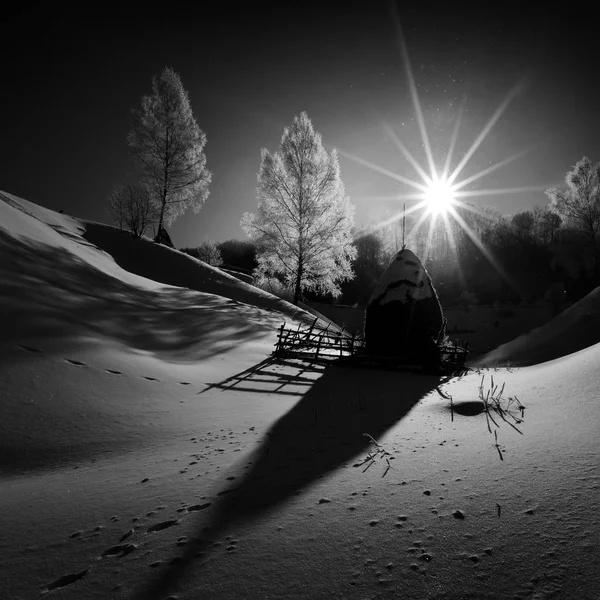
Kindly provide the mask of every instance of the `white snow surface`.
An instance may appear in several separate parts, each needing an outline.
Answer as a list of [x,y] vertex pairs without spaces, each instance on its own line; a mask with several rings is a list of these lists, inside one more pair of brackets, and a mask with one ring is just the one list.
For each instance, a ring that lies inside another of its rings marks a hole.
[[[411,298],[419,300],[431,297],[433,292],[425,276],[425,270],[419,258],[410,250],[404,249],[399,261],[396,254],[385,270],[371,296],[370,303],[379,298],[378,304],[383,305],[392,302],[398,302],[405,303]],[[415,285],[406,284],[390,286],[399,281],[408,281]],[[416,264],[406,264],[410,262]]]
[[[4,193],[0,197],[0,516],[0,598],[8,600],[43,598],[80,599],[396,598],[417,599],[597,599],[600,587],[599,344],[532,367],[482,370],[454,379],[338,366],[318,367],[299,362],[268,362],[281,322],[311,323],[314,317],[199,262],[177,272],[190,274],[190,288],[170,286],[127,271],[83,236],[87,224]],[[460,408],[476,401],[482,377],[486,389],[494,377],[507,398],[517,396],[525,407],[520,433],[498,418],[497,444],[482,414],[465,417]],[[178,253],[141,240],[138,263],[147,256],[160,281],[181,260]],[[119,233],[101,227],[99,235],[119,254]],[[204,281],[211,291],[197,291]]]
[[587,348],[600,342],[600,287],[598,287],[549,322],[507,343],[500,346],[479,359],[476,365],[485,367],[500,365],[526,366],[551,360]]

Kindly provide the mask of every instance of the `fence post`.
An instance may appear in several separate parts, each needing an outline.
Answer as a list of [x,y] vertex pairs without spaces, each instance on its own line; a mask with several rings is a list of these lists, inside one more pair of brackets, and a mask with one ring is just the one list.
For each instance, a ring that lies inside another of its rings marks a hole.
[[317,360],[319,355],[321,343],[324,334],[323,333],[319,336],[316,351],[315,357]]
[[286,323],[284,322],[279,329],[278,338],[276,345],[276,355],[277,353],[278,355],[281,350],[282,341],[284,329]]

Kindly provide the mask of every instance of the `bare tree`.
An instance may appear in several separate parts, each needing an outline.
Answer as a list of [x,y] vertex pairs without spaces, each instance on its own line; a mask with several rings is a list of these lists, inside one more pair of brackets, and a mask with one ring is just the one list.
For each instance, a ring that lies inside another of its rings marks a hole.
[[351,263],[357,251],[352,244],[352,233],[354,209],[345,193],[335,149],[329,155],[323,147],[320,134],[316,133],[308,116],[304,112],[294,118],[291,127],[285,128],[278,151],[272,155],[264,148],[258,178],[258,214],[244,214],[241,227],[258,246],[258,278],[280,277],[290,289],[294,289],[294,304],[298,303],[302,290],[315,290],[337,296],[342,292],[337,284],[352,277]]
[[201,209],[208,196],[208,187],[212,177],[206,166],[206,157],[203,150],[206,143],[206,136],[198,126],[192,111],[188,93],[183,86],[179,76],[171,67],[166,67],[159,76],[153,78],[151,94],[143,96],[141,110],[134,110],[134,125],[128,137],[129,145],[134,156],[142,165],[146,180],[156,198],[159,211],[157,240],[164,222],[170,223],[190,207],[196,212]]
[[512,215],[510,221],[513,231],[517,238],[524,240],[531,240],[533,233],[535,222],[535,217],[533,212],[529,210],[523,210]]
[[108,199],[108,209],[113,218],[114,222],[118,224],[121,229],[125,226],[130,230],[135,237],[141,237],[148,226],[156,221],[157,215],[157,211],[147,187],[142,184],[128,184],[126,185],[117,185],[113,190]]
[[535,207],[533,211],[535,222],[535,228],[536,236],[540,244],[547,247],[551,246],[555,241],[557,236],[556,235],[562,221],[561,217],[557,214],[553,212],[547,207]]
[[563,190],[555,188],[547,189],[546,194],[550,200],[550,209],[561,217],[564,223],[580,231],[586,236],[593,260],[594,272],[597,278],[600,274],[600,259],[596,239],[600,230],[600,163],[593,164],[587,157],[582,157],[566,175],[565,180],[567,188]]

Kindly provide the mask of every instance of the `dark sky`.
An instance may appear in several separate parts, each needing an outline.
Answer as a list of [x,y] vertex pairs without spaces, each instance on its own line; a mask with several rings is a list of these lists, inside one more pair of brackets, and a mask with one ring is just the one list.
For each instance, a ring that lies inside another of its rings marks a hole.
[[[382,123],[388,123],[421,164],[425,163],[390,1],[260,3],[196,2],[192,10],[188,4],[84,3],[77,8],[46,2],[33,2],[4,14],[0,45],[2,64],[0,127],[0,188],[39,204],[80,217],[107,222],[105,199],[115,183],[134,180],[136,173],[125,142],[131,123],[131,110],[151,88],[151,78],[167,64],[176,69],[190,94],[194,113],[208,140],[206,153],[213,180],[206,205],[199,214],[187,213],[170,229],[176,247],[190,246],[208,237],[217,241],[245,237],[238,225],[243,212],[256,209],[256,178],[262,146],[275,152],[284,127],[301,111],[307,111],[325,144],[418,180],[417,174],[384,132]],[[583,154],[600,161],[599,66],[594,16],[564,7],[531,12],[496,2],[492,11],[483,2],[478,12],[461,11],[459,3],[447,3],[441,13],[434,3],[399,3],[399,14],[434,153],[442,163],[462,98],[467,98],[456,153],[458,160],[515,85],[523,86],[464,170],[464,177],[534,145],[532,152],[470,185],[467,189],[531,187],[562,183],[565,173]],[[358,226],[382,217],[397,205],[368,198],[411,190],[343,156],[339,159],[346,188],[355,205]],[[547,203],[542,191],[471,199],[474,203],[491,205],[504,213]]]

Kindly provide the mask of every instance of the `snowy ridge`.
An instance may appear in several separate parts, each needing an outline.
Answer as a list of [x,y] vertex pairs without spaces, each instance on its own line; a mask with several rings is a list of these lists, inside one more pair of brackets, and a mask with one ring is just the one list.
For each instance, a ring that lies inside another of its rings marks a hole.
[[600,286],[546,324],[507,343],[500,346],[477,361],[478,366],[512,365],[517,366],[531,365],[547,361],[553,360],[596,344],[600,343]]

